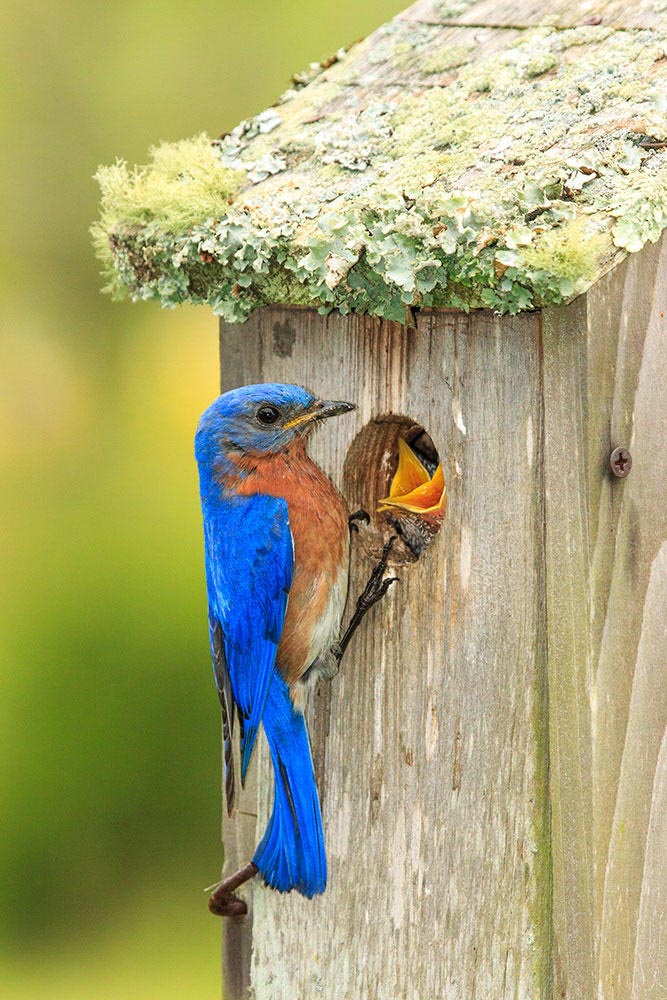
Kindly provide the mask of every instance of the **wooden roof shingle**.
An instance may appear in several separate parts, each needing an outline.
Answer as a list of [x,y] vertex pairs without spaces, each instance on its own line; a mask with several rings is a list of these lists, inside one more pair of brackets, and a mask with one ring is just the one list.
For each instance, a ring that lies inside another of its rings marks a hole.
[[667,224],[667,1],[646,0],[630,5],[612,1],[597,8],[589,2],[526,2],[519,5],[493,0],[421,0],[352,48],[294,78],[294,86],[273,106],[217,141],[202,137],[157,148],[149,165],[131,171],[122,163],[99,169],[103,212],[94,234],[114,291],[173,305],[183,301],[204,302],[230,321],[241,321],[262,304],[289,303],[364,312],[402,321],[408,307],[492,308],[509,313],[572,300],[626,255],[657,239]]

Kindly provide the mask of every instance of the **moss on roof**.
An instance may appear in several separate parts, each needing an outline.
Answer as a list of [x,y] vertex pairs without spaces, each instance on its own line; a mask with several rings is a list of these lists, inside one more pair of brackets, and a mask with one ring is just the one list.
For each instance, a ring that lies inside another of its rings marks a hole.
[[539,24],[534,4],[528,26],[479,27],[503,22],[506,5],[485,0],[423,0],[352,48],[302,73],[276,104],[218,141],[200,137],[154,149],[149,165],[130,171],[122,161],[98,171],[103,209],[93,235],[113,292],[170,306],[187,301],[207,304],[229,321],[242,321],[259,305],[285,303],[363,312],[403,321],[407,307],[487,307],[510,313],[571,300],[626,255],[657,239],[667,224],[667,17],[662,0],[640,0],[645,26],[624,27],[620,4],[615,24],[577,24],[571,1],[543,5],[549,24]]

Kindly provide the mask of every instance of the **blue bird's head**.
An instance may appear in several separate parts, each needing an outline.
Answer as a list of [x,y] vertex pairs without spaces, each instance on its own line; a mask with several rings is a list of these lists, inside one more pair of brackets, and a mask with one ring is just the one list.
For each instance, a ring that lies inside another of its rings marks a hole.
[[201,416],[195,438],[195,453],[198,463],[212,465],[218,463],[229,452],[252,454],[274,453],[286,450],[296,438],[308,436],[320,420],[355,409],[353,404],[348,402],[320,400],[302,386],[288,384],[268,383],[244,386],[225,393],[217,398]]

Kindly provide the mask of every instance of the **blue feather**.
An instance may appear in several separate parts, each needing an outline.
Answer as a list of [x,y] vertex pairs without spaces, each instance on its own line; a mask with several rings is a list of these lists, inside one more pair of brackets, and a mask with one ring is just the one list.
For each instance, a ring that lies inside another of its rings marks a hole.
[[214,502],[203,502],[207,584],[211,618],[220,622],[224,636],[225,652],[234,697],[242,719],[241,750],[241,778],[245,779],[273,672],[293,573],[293,543],[289,527],[287,504],[284,500],[259,494],[247,497],[238,497],[222,494],[218,485]]
[[278,673],[274,672],[264,710],[263,724],[271,754],[274,772],[274,799],[272,815],[253,859],[265,883],[281,892],[295,888],[309,898],[324,891],[327,877],[324,839],[320,809],[308,737],[303,715],[294,709],[287,686]]

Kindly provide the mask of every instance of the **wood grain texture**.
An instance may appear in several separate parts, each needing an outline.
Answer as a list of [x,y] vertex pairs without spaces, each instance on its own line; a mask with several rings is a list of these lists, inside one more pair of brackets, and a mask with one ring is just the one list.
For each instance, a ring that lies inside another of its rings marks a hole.
[[[309,716],[330,864],[330,884],[323,898],[282,897],[255,884],[247,890],[253,918],[228,930],[227,965],[241,997],[250,978],[256,1000],[379,997],[424,1000],[500,1000],[507,996],[544,1000],[663,1000],[667,995],[667,687],[664,681],[667,641],[667,238],[629,259],[568,307],[512,319],[441,312],[419,315],[417,331],[361,317],[321,317],[308,310],[276,309],[259,314],[244,328],[223,325],[223,386],[265,379],[303,382],[324,395],[357,400],[358,412],[324,426],[312,452],[340,486],[349,445],[368,420],[390,412],[414,419],[430,432],[444,462],[449,501],[444,527],[420,562],[400,568],[401,582],[368,620],[334,683],[318,688]],[[248,860],[267,820],[272,786],[266,748],[259,748],[257,823],[235,820],[235,863]],[[631,448],[634,464],[628,480],[616,480],[607,469],[608,454],[618,444]],[[352,592],[360,590],[371,565],[362,543],[353,555]],[[349,503],[356,506],[355,475],[348,472]]]
[[[252,760],[246,779],[245,788],[240,792],[235,815],[229,818],[225,806],[224,786],[222,800],[222,840],[224,847],[223,877],[229,875],[251,860],[256,844],[257,780],[257,762]],[[241,1000],[247,996],[250,983],[250,970],[252,939],[252,894],[244,887],[237,893],[246,901],[249,916],[244,920],[229,919],[224,921],[223,950],[222,959],[225,1000]],[[220,341],[220,391],[224,392],[237,386],[258,381],[261,368],[260,343],[247,340],[242,327],[231,327]],[[236,788],[241,789],[239,760],[241,755],[235,752]]]
[[[664,774],[667,701],[665,682],[667,555],[667,450],[667,240],[660,243],[629,259],[571,307],[544,312],[545,462],[547,593],[556,996],[574,999],[603,997],[607,1000],[667,996],[667,954],[663,919],[667,907],[665,793],[659,777]],[[632,449],[634,464],[628,480],[613,479],[605,466],[611,449],[623,443]]]
[[599,0],[598,4],[587,0],[553,0],[548,5],[542,0],[523,0],[520,4],[507,0],[462,0],[454,4],[448,0],[423,0],[398,17],[423,23],[443,25],[471,25],[489,27],[510,27],[527,28],[540,25],[553,26],[561,28],[600,24],[604,26],[625,29],[648,28],[664,28],[667,22],[664,5],[658,0],[634,0],[630,3],[619,0]]
[[[358,1000],[359,996],[393,1000],[543,998],[549,997],[550,941],[550,871],[546,777],[546,714],[539,316],[531,315],[502,320],[487,314],[421,314],[417,331],[362,317],[321,317],[308,310],[275,309],[258,314],[241,330],[223,325],[225,382],[267,380],[302,382],[326,397],[355,399],[359,410],[322,427],[311,452],[340,485],[346,453],[356,433],[374,416],[391,412],[411,417],[428,429],[445,463],[449,506],[444,526],[420,562],[400,568],[401,581],[372,613],[350,648],[339,677],[316,698],[311,725],[329,859],[329,884],[325,895],[312,901],[253,886],[252,986],[256,1000]],[[267,821],[272,784],[266,749],[260,748],[258,833],[241,848],[248,856]],[[359,544],[353,555],[351,592],[356,597],[372,565]]]

